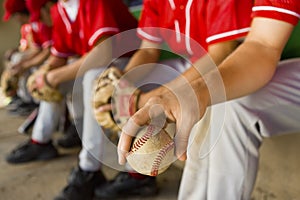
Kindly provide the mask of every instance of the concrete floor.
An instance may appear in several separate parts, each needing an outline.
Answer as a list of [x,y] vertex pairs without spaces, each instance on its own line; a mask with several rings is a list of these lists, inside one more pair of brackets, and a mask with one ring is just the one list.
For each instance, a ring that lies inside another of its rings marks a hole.
[[[5,162],[5,156],[17,144],[27,139],[27,136],[22,135],[17,132],[17,127],[23,122],[24,117],[13,116],[7,114],[6,110],[2,108],[0,112],[0,200],[51,200],[61,189],[66,183],[66,179],[71,168],[77,164],[77,155],[80,149],[75,149],[69,150],[59,149],[61,156],[57,159],[45,162],[37,162],[19,165],[10,165]],[[258,175],[257,182],[251,200],[300,200],[300,134],[291,134],[270,139],[266,139],[261,149],[260,169]],[[179,162],[172,166],[164,173],[158,176],[158,184],[160,188],[159,196],[146,198],[156,200],[171,200],[176,199],[182,171]],[[117,172],[105,166],[103,171],[108,178],[114,177]],[[58,132],[55,137],[59,137]]]

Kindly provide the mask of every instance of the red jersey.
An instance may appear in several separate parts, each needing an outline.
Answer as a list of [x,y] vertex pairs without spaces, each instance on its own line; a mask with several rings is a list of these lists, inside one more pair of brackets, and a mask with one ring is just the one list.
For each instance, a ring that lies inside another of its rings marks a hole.
[[30,38],[27,38],[32,36],[30,36],[31,32],[31,25],[29,24],[25,24],[23,25],[22,25],[20,30],[21,34],[21,37],[19,47],[20,50],[23,51],[29,48],[30,44],[31,43],[27,40]]
[[70,20],[66,10],[60,0],[51,10],[51,14],[53,21],[53,46],[51,51],[55,56],[64,57],[75,55],[83,55],[91,50],[102,36],[110,36],[126,30],[136,28],[137,26],[137,21],[131,14],[121,0],[79,0],[79,4],[77,10],[77,14],[74,20]]
[[295,25],[297,24],[300,17],[300,1],[298,0],[256,0],[253,9],[253,17],[263,17],[275,19],[284,21],[292,24]]
[[[140,38],[159,43],[165,41],[174,52],[183,55],[189,56],[193,62],[205,53],[199,48],[200,44],[204,50],[207,50],[208,44],[237,38],[246,35],[249,29],[251,17],[252,0],[245,0],[241,1],[233,0],[217,0],[213,1],[193,0],[144,0],[143,9],[139,25],[138,32]],[[164,29],[175,30],[173,31],[167,31]],[[159,27],[155,29],[149,27]]]
[[49,27],[43,23],[39,22],[32,22],[31,24],[32,36],[34,45],[41,48],[46,48],[52,45],[52,29],[53,28]]

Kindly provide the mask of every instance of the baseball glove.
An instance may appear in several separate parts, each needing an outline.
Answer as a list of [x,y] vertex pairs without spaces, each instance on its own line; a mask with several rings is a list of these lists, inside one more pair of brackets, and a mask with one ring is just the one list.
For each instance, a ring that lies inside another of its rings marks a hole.
[[63,96],[58,89],[54,88],[47,82],[46,78],[47,70],[43,69],[40,69],[35,72],[28,78],[27,83],[27,87],[33,98],[37,99],[38,100],[53,102],[58,102],[62,100]]
[[16,95],[18,87],[18,83],[19,77],[16,75],[12,75],[8,69],[7,69],[3,71],[1,77],[1,88],[5,96],[10,97]]
[[[99,125],[114,132],[118,132],[126,122],[129,118],[137,109],[137,104],[140,90],[136,88],[126,80],[122,76],[122,72],[115,67],[110,67],[99,76],[94,85],[93,98],[93,108],[95,117]],[[97,110],[101,105],[112,104],[112,111],[108,112],[98,112]]]

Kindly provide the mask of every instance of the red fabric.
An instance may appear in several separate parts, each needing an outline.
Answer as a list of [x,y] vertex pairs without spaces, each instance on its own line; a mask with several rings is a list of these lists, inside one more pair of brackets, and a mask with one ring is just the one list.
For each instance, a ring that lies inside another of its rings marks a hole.
[[[251,19],[252,0],[245,0],[241,1],[233,0],[217,0],[213,1],[193,0],[168,0],[163,1],[159,0],[144,0],[144,4],[140,22],[139,23],[138,35],[143,39],[159,43],[165,41],[168,45],[175,53],[187,56],[193,61],[197,60],[201,56],[206,53],[202,50],[207,50],[208,44],[218,41],[224,41],[237,38],[247,34],[248,30],[243,33],[239,33],[239,29],[244,29],[249,27]],[[207,41],[209,37],[218,35],[218,38],[213,40]],[[175,34],[178,26],[181,36],[179,41],[179,34]],[[233,33],[223,36],[218,34],[230,32],[231,30]],[[171,31],[166,31],[162,28],[173,30],[173,34]],[[159,27],[159,29],[148,28],[150,27]]]
[[227,41],[245,36],[249,31],[251,20],[251,15],[253,4],[253,0],[225,0],[227,1],[221,0],[216,0],[212,1],[208,1],[206,8],[206,12],[207,36],[206,40],[208,44],[210,44]]
[[128,172],[128,173],[132,178],[141,180],[147,178],[148,176],[134,172]]
[[33,41],[35,45],[42,48],[46,48],[52,45],[52,28],[48,26],[41,22],[33,22],[32,24],[31,22],[32,32]]
[[9,20],[10,16],[15,13],[18,12],[28,11],[27,10],[26,5],[24,0],[6,0],[3,5],[5,10],[5,15],[4,13],[3,20],[5,21]]
[[[187,8],[188,0],[174,0],[174,6],[171,5],[171,1],[151,0],[144,0],[143,9],[139,23],[138,35],[143,39],[158,43],[166,42],[172,51],[178,54],[189,57],[199,57],[206,53],[202,50],[207,48],[204,35],[206,31],[204,20],[201,20],[205,4],[203,0],[197,0],[191,1],[191,10]],[[190,27],[186,22],[186,18],[190,19]],[[186,10],[187,10],[188,16],[186,16]],[[203,46],[203,49],[199,46]]]
[[51,13],[54,24],[53,25],[53,40],[54,42],[52,52],[55,56],[64,57],[77,54],[78,55],[83,55],[91,50],[101,37],[105,35],[110,36],[126,30],[136,28],[137,24],[137,21],[129,12],[127,7],[123,4],[121,0],[99,0],[95,1],[87,0],[80,0],[79,10],[75,21],[71,22],[68,17],[65,10],[60,3],[52,7]]
[[31,25],[29,24],[25,24],[21,26],[20,33],[21,31],[20,47],[21,51],[23,51],[27,49],[28,47],[29,49],[29,42],[27,37],[31,34]]
[[255,1],[255,5],[253,8],[253,12],[252,16],[255,17],[263,17],[275,19],[287,22],[292,24],[295,25],[297,24],[300,17],[300,1],[298,0],[257,0]]
[[30,21],[34,22],[35,21],[39,21],[40,17],[40,11],[43,6],[49,1],[51,0],[26,0],[26,4],[28,9],[29,9],[31,15],[30,17]]
[[41,143],[41,142],[31,139],[31,143],[39,145],[48,145],[49,143],[50,142],[45,143]]

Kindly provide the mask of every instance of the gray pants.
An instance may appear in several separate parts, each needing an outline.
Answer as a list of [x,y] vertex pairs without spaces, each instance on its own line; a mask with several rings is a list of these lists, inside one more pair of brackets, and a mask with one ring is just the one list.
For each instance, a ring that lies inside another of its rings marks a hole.
[[[253,189],[257,174],[259,155],[259,148],[264,137],[268,137],[276,135],[299,132],[300,130],[300,85],[300,59],[292,59],[280,63],[275,75],[272,80],[268,85],[251,95],[211,107],[207,114],[208,116],[199,122],[198,127],[194,128],[188,151],[188,158],[184,170],[179,195],[179,199],[190,200],[198,199],[199,200],[249,200]],[[204,143],[202,138],[203,128],[208,135]]]
[[[59,88],[63,95],[64,93],[65,99],[58,103],[54,102],[40,101],[39,110],[38,116],[34,125],[32,133],[32,139],[41,143],[46,143],[50,141],[53,133],[57,130],[61,116],[64,114],[66,100],[72,102],[72,109],[71,111],[73,115],[73,119],[77,126],[76,127],[79,134],[81,135],[82,131],[83,107],[83,90],[82,85],[73,88],[74,81],[68,81],[68,82],[61,84]],[[79,77],[77,81],[82,82],[82,78]],[[68,98],[72,95],[72,99]]]

